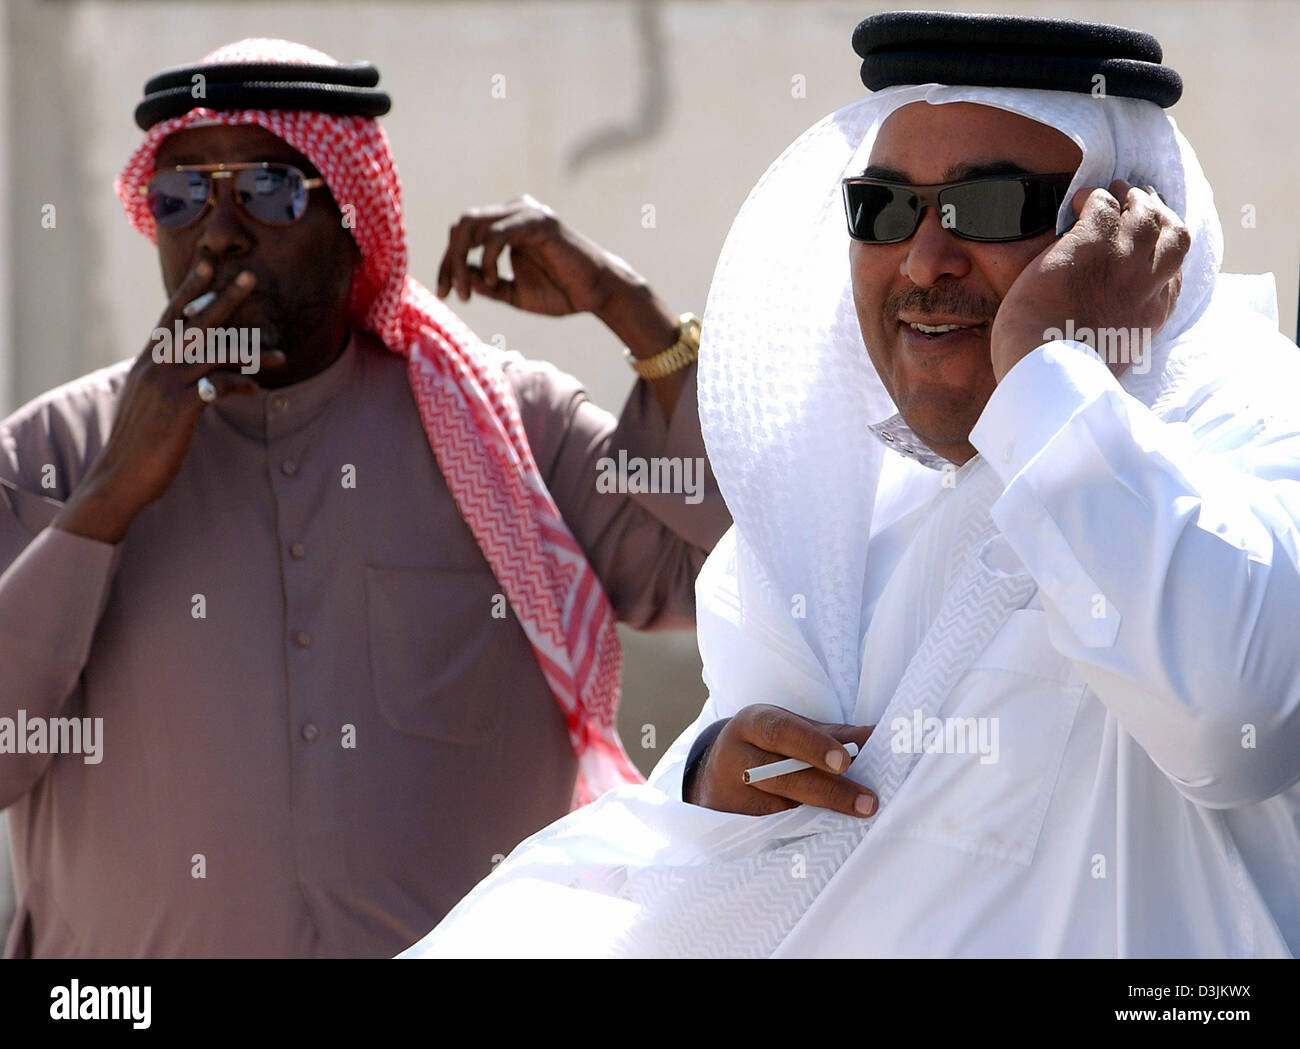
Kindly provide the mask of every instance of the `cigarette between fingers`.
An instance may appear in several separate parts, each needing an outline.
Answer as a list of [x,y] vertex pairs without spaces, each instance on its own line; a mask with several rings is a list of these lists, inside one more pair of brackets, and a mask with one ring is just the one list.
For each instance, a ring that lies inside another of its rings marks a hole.
[[216,299],[217,295],[216,291],[208,291],[194,299],[183,307],[182,313],[186,316],[191,317],[205,309]]
[[[742,771],[742,781],[748,785],[813,767],[811,763],[798,759],[790,758],[749,769]],[[850,742],[843,745],[851,758],[857,757],[859,750],[857,743]]]

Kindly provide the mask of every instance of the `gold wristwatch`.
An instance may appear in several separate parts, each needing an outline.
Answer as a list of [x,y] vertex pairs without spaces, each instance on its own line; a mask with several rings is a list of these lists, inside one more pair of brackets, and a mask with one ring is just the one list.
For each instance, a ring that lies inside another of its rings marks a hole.
[[687,312],[679,317],[676,341],[671,347],[649,358],[638,359],[628,350],[624,351],[626,359],[639,376],[648,380],[660,379],[684,368],[697,359],[700,343],[701,321],[695,314]]

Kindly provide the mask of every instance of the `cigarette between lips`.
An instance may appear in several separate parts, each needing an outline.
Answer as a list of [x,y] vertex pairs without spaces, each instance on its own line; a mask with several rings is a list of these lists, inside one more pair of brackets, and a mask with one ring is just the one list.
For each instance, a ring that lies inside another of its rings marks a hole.
[[[742,779],[744,783],[751,784],[813,767],[811,763],[798,759],[790,758],[742,771]],[[856,743],[850,742],[842,745],[852,758],[856,757],[860,750]]]
[[216,299],[217,295],[216,291],[208,291],[193,300],[184,306],[182,311],[185,316],[193,316],[205,309]]

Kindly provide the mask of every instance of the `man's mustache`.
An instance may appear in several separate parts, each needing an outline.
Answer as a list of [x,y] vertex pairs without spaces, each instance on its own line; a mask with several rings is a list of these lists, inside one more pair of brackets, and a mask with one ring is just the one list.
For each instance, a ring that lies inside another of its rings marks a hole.
[[995,316],[1001,300],[973,292],[956,283],[940,282],[932,286],[924,288],[913,285],[895,292],[886,299],[883,308],[885,318],[896,323],[901,313],[924,314],[958,317],[974,322],[991,322]]

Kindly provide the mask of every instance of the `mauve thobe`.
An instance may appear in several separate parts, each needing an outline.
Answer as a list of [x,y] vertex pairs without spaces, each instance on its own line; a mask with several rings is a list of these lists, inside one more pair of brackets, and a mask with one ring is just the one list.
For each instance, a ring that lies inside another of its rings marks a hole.
[[[177,479],[114,546],[46,527],[107,440],[129,361],[44,394],[0,425],[0,716],[103,718],[102,761],[89,765],[80,754],[0,754],[0,807],[9,806],[19,906],[5,954],[44,956],[391,956],[422,936],[520,839],[568,811],[577,767],[564,721],[522,629],[445,483],[420,423],[402,359],[363,334],[325,372],[292,387],[221,399],[203,414]],[[620,495],[596,490],[602,455],[704,457],[692,374],[668,425],[646,382],[637,382],[620,421],[591,403],[575,380],[547,364],[518,361],[507,366],[536,461],[564,518],[598,574],[619,619],[642,629],[692,626],[694,575],[730,521],[710,473],[702,503],[676,495]]]

